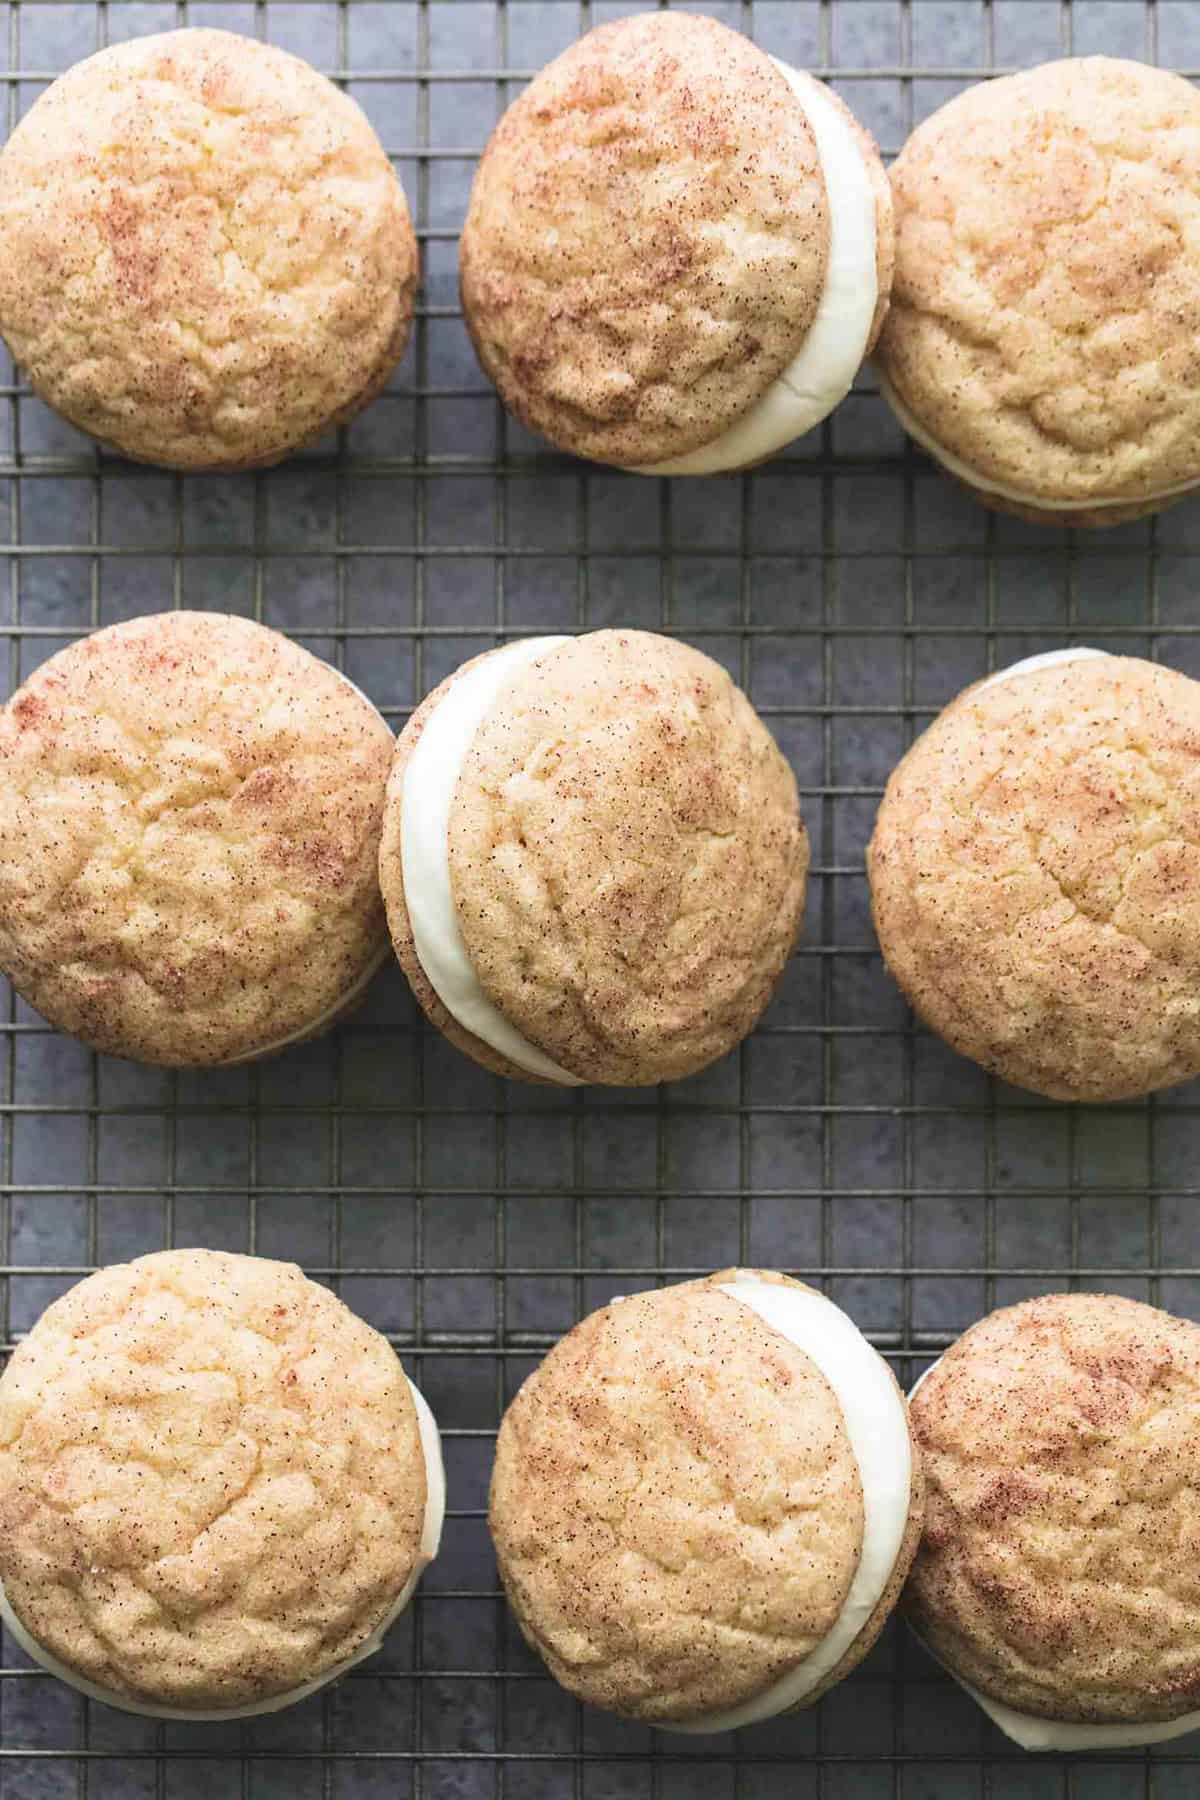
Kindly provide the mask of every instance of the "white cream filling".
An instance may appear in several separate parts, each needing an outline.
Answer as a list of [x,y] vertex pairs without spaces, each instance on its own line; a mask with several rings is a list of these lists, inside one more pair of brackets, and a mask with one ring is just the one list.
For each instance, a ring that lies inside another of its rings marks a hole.
[[[981,1692],[947,1665],[916,1632],[927,1652],[975,1702],[1008,1738],[1026,1750],[1068,1752],[1092,1749],[1134,1748],[1170,1740],[1200,1728],[1200,1711],[1192,1711],[1172,1720],[1141,1724],[1133,1722],[1099,1723],[1065,1721],[1026,1714]],[[924,1371],[908,1393],[910,1402],[929,1375],[940,1365],[940,1357]]]
[[1012,488],[980,473],[937,442],[917,421],[886,378],[879,372],[880,389],[885,399],[908,436],[923,449],[948,472],[976,490],[1047,512],[1088,511],[1139,505],[1184,495],[1200,487],[1200,477],[1151,492],[1099,498],[1089,496],[1072,499],[1054,499]]
[[[262,1059],[278,1053],[291,1046],[315,1037],[353,1007],[369,986],[392,952],[386,934],[374,960],[338,999],[313,1020],[263,1045],[235,1057],[228,1058],[213,1066],[231,1067]],[[369,697],[342,671],[326,665],[362,700],[383,718]]]
[[810,1357],[830,1384],[839,1403],[861,1479],[865,1509],[860,1561],[838,1618],[826,1636],[803,1661],[760,1694],[738,1706],[681,1723],[663,1723],[660,1729],[690,1733],[728,1732],[768,1719],[803,1702],[843,1659],[874,1612],[892,1576],[907,1527],[911,1494],[912,1460],[906,1405],[886,1366],[849,1317],[831,1301],[814,1291],[762,1281],[745,1274],[721,1287]]
[[814,133],[828,201],[830,238],[826,278],[816,315],[797,355],[760,398],[720,436],[696,450],[631,471],[649,475],[703,475],[738,469],[765,459],[818,425],[845,398],[864,359],[878,299],[876,202],[871,175],[855,131],[822,84],[809,75],[772,58],[794,92]]
[[1060,1721],[1024,1714],[983,1694],[949,1670],[950,1674],[979,1705],[1005,1735],[1025,1750],[1067,1752],[1094,1749],[1132,1748],[1171,1740],[1200,1728],[1200,1710],[1185,1714],[1173,1720],[1154,1723],[1095,1723]]
[[1003,681],[1040,669],[1080,660],[1106,657],[1109,653],[1094,648],[1079,646],[1058,649],[1033,655],[987,677],[973,690],[976,694]]
[[475,973],[461,935],[453,899],[448,852],[449,819],[461,769],[479,727],[504,686],[524,666],[570,640],[562,635],[516,641],[481,659],[456,680],[430,714],[408,764],[402,790],[401,858],[405,900],[418,961],[438,998],[459,1025],[523,1070],[565,1086],[584,1084],[524,1038],[487,997]]
[[0,1617],[10,1634],[30,1658],[54,1676],[92,1700],[127,1712],[156,1718],[207,1722],[245,1718],[276,1712],[304,1700],[379,1650],[385,1635],[409,1603],[422,1573],[438,1552],[445,1512],[445,1476],[438,1428],[426,1401],[410,1380],[409,1386],[414,1400],[426,1470],[427,1496],[419,1555],[413,1573],[383,1621],[353,1655],[309,1682],[257,1702],[223,1709],[201,1710],[142,1701],[90,1681],[42,1647],[20,1622],[0,1584]]

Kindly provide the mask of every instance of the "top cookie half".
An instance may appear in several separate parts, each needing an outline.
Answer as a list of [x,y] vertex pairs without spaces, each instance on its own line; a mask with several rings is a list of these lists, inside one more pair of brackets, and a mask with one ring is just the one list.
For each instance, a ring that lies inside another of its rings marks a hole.
[[[685,644],[645,632],[604,631],[534,644],[535,658],[512,670],[512,645],[466,664],[424,700],[400,737],[389,782],[380,850],[380,881],[397,955],[431,1020],[468,1054],[501,1074],[528,1077],[529,1070],[464,1022],[463,988],[476,986],[501,1019],[567,1080],[643,1086],[693,1073],[732,1048],[752,1028],[778,984],[803,919],[808,846],[792,770],[748,700],[719,665]],[[417,761],[475,677],[497,664],[507,670],[465,743],[436,850],[446,869],[443,920],[413,857],[432,778]],[[439,994],[436,972],[418,951],[424,917],[428,951],[438,936],[461,939],[461,977]]]
[[[760,399],[794,358],[816,318],[830,257],[830,206],[814,129],[781,67],[747,39],[712,20],[678,12],[654,12],[598,27],[545,68],[505,114],[480,162],[462,242],[463,307],[482,363],[509,408],[526,425],[572,453],[621,466],[653,465],[709,444]],[[877,198],[882,294],[890,281],[891,206],[880,167]],[[868,179],[877,155],[863,133]]]
[[[769,1272],[734,1270],[612,1303],[574,1327],[525,1382],[500,1425],[488,1517],[504,1585],[522,1630],[560,1683],[583,1700],[633,1718],[719,1730],[728,1711],[775,1696],[759,1717],[812,1701],[865,1653],[890,1609],[915,1549],[924,1499],[919,1461],[893,1495],[900,1535],[895,1561],[876,1571],[880,1590],[839,1663],[819,1673],[812,1662],[840,1622],[864,1551],[872,1505],[885,1503],[867,1491],[841,1396],[800,1337],[764,1317],[742,1299],[746,1290],[810,1297],[832,1314],[836,1310],[796,1282]],[[909,1439],[903,1399],[881,1363],[889,1426]],[[779,1691],[808,1665],[812,1685]]]
[[1036,507],[1151,503],[1200,480],[1200,93],[1177,75],[1132,62],[1093,58],[1058,62],[969,89],[917,128],[892,170],[898,234],[893,303],[878,351],[881,370],[922,443],[955,459],[964,478]]
[[170,1066],[228,1063],[263,1054],[325,1027],[370,978],[387,944],[375,869],[392,735],[377,711],[341,674],[283,636],[246,619],[180,611],[124,622],[70,645],[42,664],[0,713],[0,966],[23,997],[55,1025],[103,1052]]
[[1200,1487],[1196,1424],[1200,1406],[1200,1327],[1123,1295],[1076,1293],[1038,1297],[988,1315],[956,1342],[911,1395],[910,1415],[930,1484],[925,1535],[906,1592],[906,1609],[923,1638],[954,1673],[982,1693],[1031,1717],[1111,1725],[1172,1722],[1200,1707],[1200,1595],[1194,1574]]
[[38,99],[0,153],[0,332],[39,395],[76,425],[137,459],[182,468],[238,468],[273,462],[357,410],[380,390],[407,343],[417,272],[417,247],[404,196],[375,133],[356,104],[304,62],[271,46],[216,30],[187,30],[140,38],[102,51],[66,72]]
[[385,1339],[293,1264],[191,1248],[158,1253],[94,1273],[54,1303],[19,1346],[0,1381],[0,1574],[6,1599],[40,1650],[124,1704],[205,1712],[254,1705],[332,1674],[382,1629],[421,1563],[429,1481],[417,1412],[402,1366]]
[[1105,1102],[1130,1098],[1200,1075],[1200,684],[1176,671],[1135,658],[1100,655],[1029,670],[973,686],[953,702],[912,746],[888,781],[868,853],[874,921],[887,964],[916,1011],[957,1049],[1007,1081],[1065,1101]]

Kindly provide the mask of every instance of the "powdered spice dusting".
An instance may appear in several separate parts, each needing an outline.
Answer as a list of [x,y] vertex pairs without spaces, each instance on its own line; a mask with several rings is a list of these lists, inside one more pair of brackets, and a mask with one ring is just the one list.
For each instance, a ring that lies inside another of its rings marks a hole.
[[1125,1297],[1082,1293],[1043,1297],[995,1313],[966,1332],[920,1385],[909,1410],[927,1475],[927,1529],[905,1594],[917,1631],[956,1673],[986,1694],[1028,1714],[1076,1722],[1163,1722],[1200,1708],[1200,1597],[1195,1574],[1200,1547],[1200,1327]]
[[[1157,509],[1154,491],[1200,477],[1200,97],[1190,81],[1139,63],[1098,57],[1065,60],[968,88],[916,129],[892,170],[898,253],[891,309],[879,349],[881,367],[918,424],[970,469],[1030,497],[1031,505],[1014,509],[1056,524],[1108,524]],[[1077,511],[1037,513],[1036,498],[1077,503]],[[1088,511],[1088,501],[1122,498],[1130,506]]]
[[501,1424],[492,1483],[489,1519],[507,1595],[524,1633],[562,1684],[588,1702],[643,1720],[683,1719],[736,1704],[762,1691],[812,1650],[836,1620],[858,1563],[865,1514],[858,1470],[835,1395],[811,1359],[716,1286],[726,1274],[628,1298],[588,1317],[560,1342],[524,1384]]
[[79,1675],[130,1698],[200,1710],[248,1704],[301,1685],[350,1657],[386,1618],[418,1563],[426,1499],[425,1465],[414,1404],[401,1366],[388,1342],[293,1265],[202,1249],[159,1253],[94,1274],[50,1307],[14,1354],[0,1383],[0,1574],[9,1602],[33,1638]]
[[315,1028],[366,980],[384,952],[387,928],[377,887],[376,862],[392,736],[381,716],[344,678],[299,646],[252,621],[178,611],[101,630],[50,658],[0,713],[0,965],[22,995],[55,1025],[110,1053],[165,1064],[221,1063],[265,1051],[279,1039]]
[[829,236],[827,197],[813,132],[784,77],[762,50],[714,20],[674,11],[646,13],[596,28],[540,72],[501,120],[478,167],[460,249],[464,312],[481,361],[508,406],[525,424],[576,454],[621,465],[660,461],[707,444],[759,398],[795,355],[812,323],[825,281]]
[[1173,670],[1132,657],[1078,659],[965,692],[917,741],[889,780],[868,854],[875,924],[888,966],[916,1010],[956,1048],[1010,1081],[1063,1100],[1104,1101],[1134,1096],[1200,1074],[1200,684]]
[[0,153],[0,331],[37,392],[72,422],[138,459],[183,468],[248,468],[277,460],[366,404],[382,387],[407,342],[417,275],[417,248],[404,195],[374,132],[356,104],[305,63],[279,49],[223,31],[199,29],[143,37],[102,51],[64,74],[36,101]]
[[[584,635],[527,665],[499,694],[465,758],[450,819],[449,856],[456,916],[471,961],[486,995],[529,1041],[581,1078],[618,1085],[646,1084],[692,1073],[726,1052],[751,1030],[775,990],[803,921],[808,846],[792,771],[749,702],[719,665],[682,643],[644,632],[605,631]],[[400,738],[389,786],[379,870],[394,943],[420,1001],[436,1024],[478,1061],[505,1074],[520,1073],[454,1023],[433,996],[415,955],[404,902],[400,860],[401,800],[408,755],[450,682],[426,699]]]

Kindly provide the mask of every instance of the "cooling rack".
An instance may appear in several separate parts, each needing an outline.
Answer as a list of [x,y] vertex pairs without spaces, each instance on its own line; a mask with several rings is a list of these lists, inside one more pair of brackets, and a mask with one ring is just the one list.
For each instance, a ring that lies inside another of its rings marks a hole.
[[[334,1689],[275,1717],[230,1726],[155,1724],[91,1704],[34,1669],[7,1637],[0,1651],[0,1795],[5,1800],[188,1800],[201,1794],[312,1800],[943,1800],[1192,1795],[1197,1740],[1103,1757],[1029,1760],[1013,1749],[895,1625],[860,1670],[813,1711],[730,1738],[680,1740],[583,1712],[556,1690],[520,1642],[500,1599],[483,1516],[494,1431],[507,1397],[557,1334],[609,1296],[738,1261],[778,1266],[820,1282],[866,1329],[905,1381],[991,1305],[1067,1286],[1115,1289],[1200,1316],[1196,1087],[1141,1104],[1075,1112],[1002,1087],[914,1028],[879,966],[861,859],[883,781],[915,731],[966,681],[1031,651],[1079,641],[1164,659],[1199,676],[1200,503],[1095,536],[1060,534],[986,516],[907,450],[867,377],[824,431],[755,475],[668,484],[590,470],[549,453],[505,419],[472,359],[457,307],[456,242],[477,151],[521,81],[589,24],[633,9],[568,0],[215,0],[211,5],[25,0],[1,6],[0,61],[10,126],[52,76],[100,44],[182,23],[219,23],[297,50],[348,87],[373,119],[406,184],[422,242],[425,288],[410,356],[388,393],[363,419],[293,463],[260,476],[180,479],[100,455],[0,368],[0,627],[12,685],[61,644],[101,623],[171,605],[215,607],[260,616],[344,667],[399,726],[422,694],[462,658],[511,635],[627,623],[680,633],[723,661],[750,692],[796,766],[815,852],[807,935],[766,1024],[739,1052],[701,1077],[657,1093],[550,1093],[493,1081],[424,1029],[397,973],[381,977],[363,1011],[337,1034],[256,1068],[174,1075],[93,1057],[8,997],[0,1026],[0,1333],[7,1348],[54,1296],[92,1267],[170,1244],[219,1246],[296,1258],[394,1340],[445,1431],[450,1503],[443,1553],[381,1655]],[[892,155],[914,123],[969,81],[1066,52],[1109,50],[1200,73],[1200,8],[1172,0],[758,0],[709,8],[777,54],[831,78]]]

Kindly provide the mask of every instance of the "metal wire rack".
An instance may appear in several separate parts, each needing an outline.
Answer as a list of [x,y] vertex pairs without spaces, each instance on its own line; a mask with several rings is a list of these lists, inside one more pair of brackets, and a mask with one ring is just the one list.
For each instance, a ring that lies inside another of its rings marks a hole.
[[[241,1726],[159,1725],[94,1706],[29,1666],[7,1637],[0,1652],[0,1795],[6,1800],[201,1794],[524,1800],[843,1800],[1193,1793],[1194,1739],[1143,1752],[1032,1762],[1013,1750],[895,1626],[859,1672],[810,1713],[731,1738],[675,1740],[577,1710],[524,1650],[500,1600],[483,1517],[493,1435],[507,1396],[557,1334],[611,1294],[745,1260],[820,1280],[907,1376],[991,1305],[1068,1285],[1116,1288],[1200,1316],[1196,1087],[1141,1105],[1077,1113],[998,1086],[914,1029],[881,969],[870,928],[861,855],[882,783],[910,737],[967,679],[1036,649],[1082,639],[1200,669],[1196,607],[1200,503],[1094,537],[1054,534],[987,516],[909,453],[867,379],[820,434],[754,475],[669,485],[587,469],[547,453],[505,418],[473,362],[456,304],[456,242],[475,156],[520,81],[588,25],[631,7],[543,0],[8,0],[0,54],[10,127],[48,79],[99,44],[181,23],[220,23],[301,51],[360,99],[401,170],[423,241],[424,289],[411,355],[387,396],[336,439],[281,469],[253,477],[181,479],[103,457],[0,369],[0,533],[10,685],[75,634],[169,604],[245,611],[298,635],[361,683],[396,723],[456,661],[505,635],[624,622],[680,632],[726,662],[765,713],[797,768],[815,850],[808,935],[767,1023],[739,1053],[702,1077],[656,1094],[545,1094],[492,1081],[423,1028],[397,973],[381,978],[363,1013],[336,1035],[257,1068],[175,1076],[92,1057],[9,997],[0,1029],[0,1333],[7,1348],[52,1298],[91,1267],[176,1242],[294,1256],[391,1337],[431,1400],[445,1433],[451,1503],[443,1554],[379,1659],[300,1708]],[[1184,0],[733,0],[710,9],[782,56],[833,79],[891,154],[918,119],[970,80],[1067,52],[1103,50],[1200,70],[1200,18]]]

